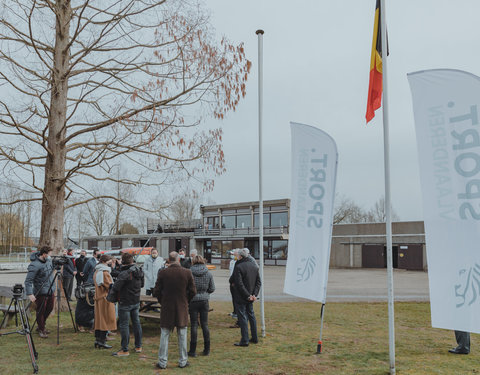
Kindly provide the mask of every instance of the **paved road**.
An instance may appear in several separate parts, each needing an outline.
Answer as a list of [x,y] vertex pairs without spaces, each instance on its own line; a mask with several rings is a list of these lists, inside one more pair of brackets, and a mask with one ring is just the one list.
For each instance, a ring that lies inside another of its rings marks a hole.
[[[387,279],[386,270],[382,269],[330,269],[327,291],[327,302],[345,302],[366,301],[371,302],[387,300]],[[394,270],[394,296],[396,301],[429,301],[428,277],[426,272],[416,271]],[[286,267],[264,266],[265,287],[265,300],[283,302],[304,300],[299,298],[283,293],[283,287]],[[228,284],[229,271],[224,269],[216,269],[212,271],[216,285],[216,291],[212,296],[212,300],[221,301],[227,301],[231,300]],[[12,286],[16,283],[23,283],[26,275],[23,271],[14,273],[4,271],[0,271],[0,286]]]

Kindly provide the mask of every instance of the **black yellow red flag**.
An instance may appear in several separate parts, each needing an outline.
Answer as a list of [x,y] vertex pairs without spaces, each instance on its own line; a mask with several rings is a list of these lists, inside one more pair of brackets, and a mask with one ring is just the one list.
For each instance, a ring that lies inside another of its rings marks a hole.
[[366,118],[367,124],[375,116],[375,112],[381,105],[383,85],[382,80],[383,80],[382,67],[382,46],[381,21],[380,0],[377,0],[375,12],[373,38],[371,55],[370,72],[367,105]]

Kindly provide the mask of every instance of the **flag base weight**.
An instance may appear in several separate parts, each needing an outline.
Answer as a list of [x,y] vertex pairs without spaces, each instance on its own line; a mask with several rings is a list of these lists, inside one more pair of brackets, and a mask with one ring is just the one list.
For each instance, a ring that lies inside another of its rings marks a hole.
[[322,352],[322,341],[318,341],[316,354],[321,354]]

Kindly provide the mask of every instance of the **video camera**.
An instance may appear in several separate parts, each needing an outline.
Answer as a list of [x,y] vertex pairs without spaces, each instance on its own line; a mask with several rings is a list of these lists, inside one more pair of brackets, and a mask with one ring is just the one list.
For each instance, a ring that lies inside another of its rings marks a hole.
[[61,256],[52,256],[52,262],[53,266],[57,269],[59,269],[68,262],[68,257],[63,255]]
[[23,294],[24,289],[22,284],[15,284],[12,288],[13,296],[16,297],[21,297]]

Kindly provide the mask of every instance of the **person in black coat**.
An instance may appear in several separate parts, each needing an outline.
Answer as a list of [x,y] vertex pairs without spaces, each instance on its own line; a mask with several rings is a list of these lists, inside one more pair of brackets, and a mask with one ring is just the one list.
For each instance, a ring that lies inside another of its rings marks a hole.
[[128,253],[122,253],[122,265],[117,278],[112,287],[113,292],[118,298],[118,325],[121,335],[121,350],[112,355],[120,357],[129,355],[129,340],[130,336],[129,325],[129,320],[131,319],[135,342],[135,352],[138,353],[142,352],[142,330],[139,318],[140,298],[140,292],[144,285],[144,274],[142,268],[135,264],[132,255]]
[[84,280],[83,279],[83,271],[87,260],[86,256],[86,252],[85,250],[81,250],[80,255],[75,261],[75,263],[77,270],[76,278],[77,284],[78,285],[82,284]]
[[[261,282],[259,272],[259,268],[252,262],[248,258],[249,254],[246,249],[240,249],[238,252],[239,259],[236,263],[231,277],[229,281],[232,286],[235,308],[238,318],[238,322],[241,329],[241,341],[236,343],[235,346],[247,346],[251,343],[258,343],[258,339],[255,314],[253,308],[253,302],[256,301],[261,286]],[[251,337],[249,339],[248,331],[248,322],[250,323]]]
[[66,263],[63,266],[62,276],[63,282],[63,286],[66,298],[71,301],[72,292],[73,288],[73,277],[77,274],[77,270],[74,263],[73,256],[73,252],[70,248],[69,250],[64,250],[63,255],[67,257]]

